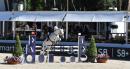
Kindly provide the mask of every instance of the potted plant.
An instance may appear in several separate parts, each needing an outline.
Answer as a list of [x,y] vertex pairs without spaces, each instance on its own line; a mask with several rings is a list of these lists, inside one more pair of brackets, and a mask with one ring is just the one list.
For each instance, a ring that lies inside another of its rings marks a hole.
[[88,59],[87,57],[87,62],[95,62],[97,55],[97,50],[95,40],[93,36],[92,35],[91,40],[86,52]]
[[110,57],[106,54],[98,54],[97,58],[97,62],[100,63],[106,63],[109,58]]
[[19,37],[19,35],[17,35],[16,37],[15,50],[14,48],[13,56],[12,57],[6,56],[5,61],[9,64],[18,64],[22,62],[21,59],[23,58],[19,57],[23,54],[21,43]]

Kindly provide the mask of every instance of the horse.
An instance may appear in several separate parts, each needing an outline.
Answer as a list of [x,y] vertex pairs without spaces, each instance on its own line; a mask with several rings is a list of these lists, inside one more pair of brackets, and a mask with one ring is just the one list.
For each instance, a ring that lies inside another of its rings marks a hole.
[[61,41],[61,38],[64,38],[64,30],[60,28],[59,29],[56,25],[54,28],[54,32],[53,32],[48,36],[49,37],[45,39],[42,44],[42,50],[45,55],[47,49],[50,47],[51,49],[51,45],[52,46],[56,44]]

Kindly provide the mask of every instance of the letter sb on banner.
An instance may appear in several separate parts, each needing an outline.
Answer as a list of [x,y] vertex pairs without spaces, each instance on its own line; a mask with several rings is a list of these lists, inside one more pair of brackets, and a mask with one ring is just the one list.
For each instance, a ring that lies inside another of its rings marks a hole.
[[35,63],[35,57],[36,51],[35,53],[36,43],[36,35],[31,35],[29,38],[29,42],[27,46],[26,47],[25,62],[26,61],[28,63]]

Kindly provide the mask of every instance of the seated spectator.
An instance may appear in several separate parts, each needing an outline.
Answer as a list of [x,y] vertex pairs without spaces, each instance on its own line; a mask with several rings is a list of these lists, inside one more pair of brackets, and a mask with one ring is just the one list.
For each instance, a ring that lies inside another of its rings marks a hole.
[[25,24],[25,30],[29,30],[29,25],[27,24]]
[[37,27],[36,23],[33,23],[32,28],[32,29],[36,31]]
[[47,24],[45,24],[42,29],[43,33],[43,38],[45,39],[48,35],[48,28]]

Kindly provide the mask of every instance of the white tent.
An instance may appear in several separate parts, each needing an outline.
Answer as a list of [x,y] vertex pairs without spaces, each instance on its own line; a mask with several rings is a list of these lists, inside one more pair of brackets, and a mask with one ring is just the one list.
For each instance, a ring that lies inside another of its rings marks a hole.
[[0,12],[0,21],[9,21],[13,15],[12,14],[11,12]]
[[126,12],[99,12],[95,13],[95,15],[92,21],[93,22],[120,22],[124,21],[124,16],[128,13]]
[[38,21],[43,22],[53,22],[51,21],[56,22],[62,22],[65,16],[66,12],[43,12],[45,13],[41,13],[37,14],[39,15],[36,20],[38,23]]
[[[13,29],[12,28],[13,32],[15,28],[15,24],[14,22],[17,21],[35,22],[63,22],[61,21],[68,22],[127,22],[125,21],[130,22],[130,18],[128,18],[128,20],[124,18],[127,16],[130,16],[130,15],[128,15],[128,12],[124,11],[66,11],[68,12],[62,11],[13,11],[11,12],[0,12],[0,21],[3,21],[3,29],[4,27],[4,21],[13,21]],[[67,24],[69,23],[66,23],[66,34],[67,36],[67,31],[68,29]],[[128,32],[126,32],[126,39],[127,41],[128,36]],[[127,28],[126,26],[126,31],[128,30],[128,26]],[[3,32],[4,34],[4,29]],[[127,26],[127,24],[125,25]]]
[[68,12],[64,20],[64,21],[71,22],[92,22],[94,16],[95,15],[89,12]]
[[115,11],[117,12],[113,11],[98,11],[84,12],[85,11],[81,12],[76,12],[72,11],[74,12],[68,12],[64,20],[64,21],[71,22],[122,22],[124,18],[125,15],[127,15],[127,12],[122,12],[124,11],[120,12],[122,11],[119,12]]
[[20,21],[33,22],[54,22],[63,21],[63,19],[66,13],[64,12],[52,12],[46,11],[40,12],[41,11],[37,12],[14,12],[14,15],[12,19],[10,20],[15,21]]
[[[27,11],[21,11],[23,12],[19,11],[21,12],[17,11],[13,11],[15,12],[0,12],[0,21],[25,21],[29,22],[27,21],[31,22],[29,21],[34,22],[49,22],[47,21],[54,22],[60,21],[71,22],[119,22],[124,21],[123,18],[124,20],[124,16],[128,15],[128,13],[124,11],[90,11],[92,12],[88,11],[90,12],[82,11],[84,12],[80,11],[81,12],[77,11],[66,12],[58,11],[59,12],[55,11],[29,11],[31,12]],[[130,23],[130,18],[128,20]]]
[[11,21],[22,21],[31,22],[35,22],[36,20],[37,15],[33,13],[29,12],[14,12],[13,17],[12,16]]

